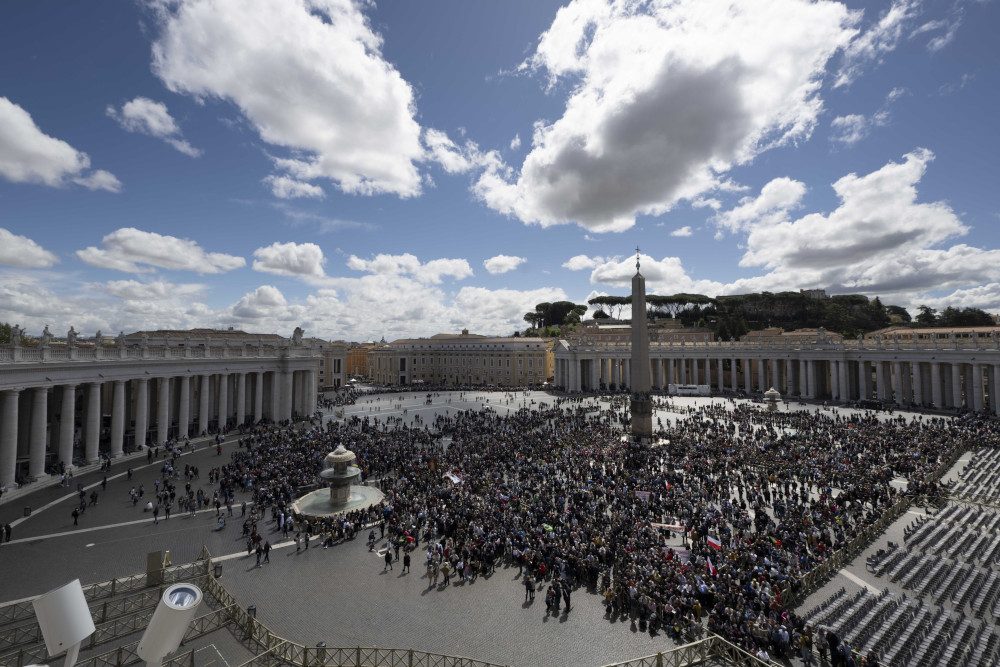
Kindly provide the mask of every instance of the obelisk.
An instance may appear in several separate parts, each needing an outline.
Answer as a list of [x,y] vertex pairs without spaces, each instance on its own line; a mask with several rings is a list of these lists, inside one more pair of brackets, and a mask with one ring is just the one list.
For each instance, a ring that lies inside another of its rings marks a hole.
[[636,266],[637,271],[632,280],[631,361],[630,377],[631,381],[631,433],[634,440],[648,442],[652,440],[652,412],[650,368],[645,289],[645,280],[639,271],[639,250],[637,246]]

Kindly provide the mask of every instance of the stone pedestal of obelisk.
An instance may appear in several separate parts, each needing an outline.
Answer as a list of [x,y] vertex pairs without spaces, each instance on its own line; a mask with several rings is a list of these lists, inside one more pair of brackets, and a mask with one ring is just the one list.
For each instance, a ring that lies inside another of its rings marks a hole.
[[637,271],[632,281],[631,363],[631,434],[636,441],[650,442],[652,438],[652,411],[649,348],[644,277],[639,272],[639,262],[637,253]]

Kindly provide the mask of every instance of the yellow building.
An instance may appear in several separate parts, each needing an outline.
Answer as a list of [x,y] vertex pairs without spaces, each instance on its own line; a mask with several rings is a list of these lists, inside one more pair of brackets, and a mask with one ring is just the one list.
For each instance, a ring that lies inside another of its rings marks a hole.
[[368,355],[371,350],[375,348],[378,344],[373,341],[366,341],[359,344],[356,343],[351,345],[348,350],[347,363],[347,371],[348,377],[362,377],[367,375],[367,365]]
[[398,340],[377,346],[369,351],[367,357],[367,377],[377,384],[394,385],[416,384],[476,386],[485,385],[508,386],[540,386],[554,376],[554,339],[522,337],[489,337],[470,333],[464,329],[461,334],[438,334],[428,338]]

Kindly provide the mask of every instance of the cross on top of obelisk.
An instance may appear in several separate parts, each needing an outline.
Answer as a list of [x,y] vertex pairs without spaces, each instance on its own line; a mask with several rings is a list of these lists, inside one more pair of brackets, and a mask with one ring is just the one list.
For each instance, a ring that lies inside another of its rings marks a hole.
[[637,245],[636,250],[636,264],[637,272],[639,271],[640,265],[639,248]]

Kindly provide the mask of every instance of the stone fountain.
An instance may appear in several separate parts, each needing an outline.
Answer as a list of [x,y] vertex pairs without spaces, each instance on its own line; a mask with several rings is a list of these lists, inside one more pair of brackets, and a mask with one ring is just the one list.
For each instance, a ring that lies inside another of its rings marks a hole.
[[361,474],[361,470],[353,463],[357,460],[355,453],[340,445],[324,458],[324,468],[319,474],[319,483],[329,485],[329,491],[322,488],[305,495],[293,503],[292,509],[294,513],[308,517],[322,517],[370,506],[381,501],[384,496],[381,491],[372,487],[355,485]]

